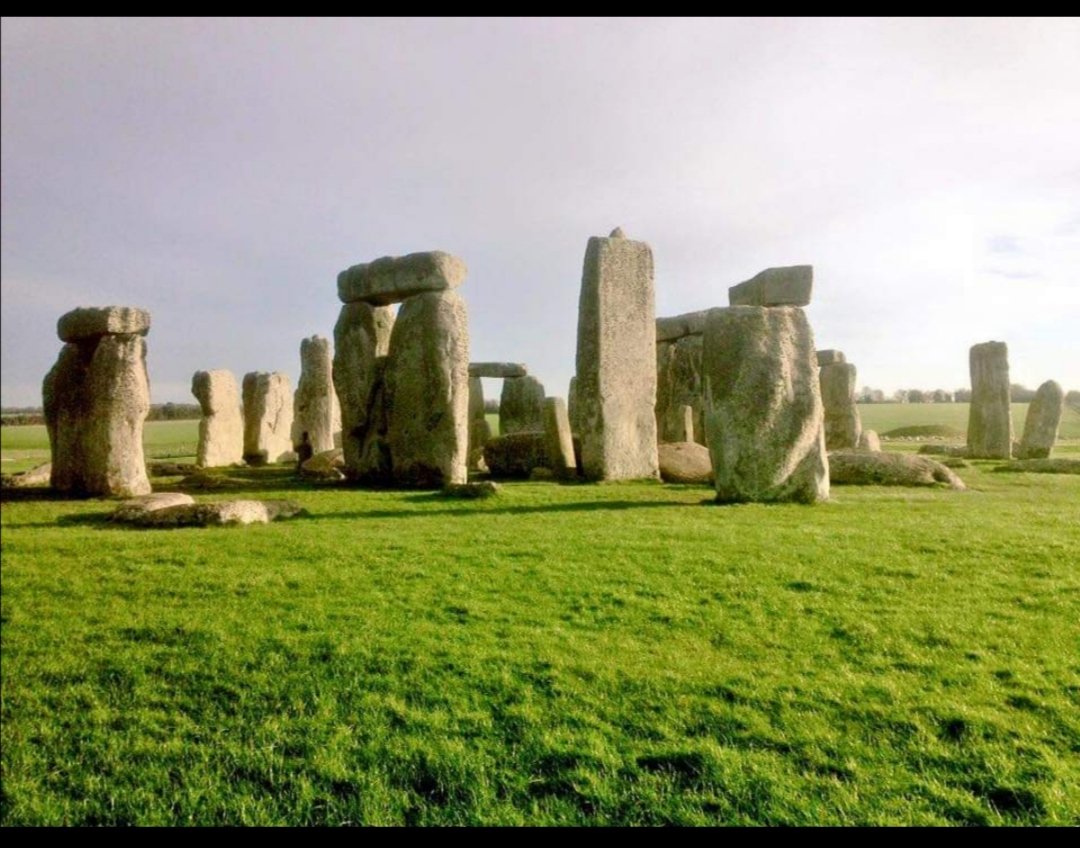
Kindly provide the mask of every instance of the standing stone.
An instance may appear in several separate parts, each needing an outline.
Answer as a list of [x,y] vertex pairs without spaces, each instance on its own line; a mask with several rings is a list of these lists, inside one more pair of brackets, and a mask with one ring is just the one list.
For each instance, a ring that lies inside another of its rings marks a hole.
[[332,359],[329,340],[316,335],[302,340],[300,349],[301,361],[301,373],[294,399],[294,419],[291,432],[291,440],[294,445],[300,445],[304,431],[307,433],[314,455],[334,448],[334,434],[341,429],[341,416],[332,376]]
[[594,237],[588,240],[580,295],[576,361],[577,389],[576,415],[578,419],[583,472],[590,480],[614,480],[659,477],[655,412],[656,394],[656,334],[652,251],[647,244],[622,237],[608,238]]
[[[704,408],[702,384],[702,363],[703,337],[699,335],[687,335],[673,342],[663,342],[656,345],[657,363],[657,386],[656,415],[658,436],[661,443],[695,441],[704,444]],[[683,406],[691,406],[693,419],[689,437],[687,434]]]
[[567,408],[565,401],[558,397],[549,397],[544,400],[544,427],[547,443],[546,453],[556,475],[567,478],[576,476],[577,464]]
[[838,364],[846,362],[845,354],[838,350],[828,349],[817,351],[817,362],[819,366]]
[[736,306],[711,310],[706,324],[703,361],[706,424],[718,502],[765,501],[793,501],[811,503],[827,499],[829,492],[829,471],[825,447],[823,413],[813,335],[803,310],[796,307],[767,308],[750,306]]
[[149,384],[145,361],[147,347],[143,337],[149,328],[149,314],[142,310],[125,307],[80,308],[64,315],[58,322],[58,334],[68,341],[43,383],[44,409],[52,457],[51,486],[69,494],[131,497],[150,493],[151,489],[145,466],[142,442],[143,423],[149,410]]
[[485,403],[484,399],[482,381],[479,377],[469,377],[469,441],[468,464],[469,470],[483,471],[487,469],[483,455],[484,447],[491,438],[491,429],[486,417]]
[[685,404],[679,407],[679,413],[680,425],[676,430],[674,434],[677,442],[695,442],[695,409],[690,405]]
[[351,479],[388,482],[391,466],[386,436],[387,429],[382,387],[382,382],[394,319],[394,306],[379,307],[358,302],[345,304],[340,311],[334,332],[335,338],[332,376],[341,411],[343,449],[347,476]]
[[290,382],[287,375],[281,372],[249,372],[244,377],[242,386],[244,419],[244,459],[250,466],[290,461],[294,458],[291,430],[293,419],[293,400]]
[[388,440],[395,483],[406,485],[439,487],[467,482],[467,464],[469,425],[469,338],[466,305],[456,292],[447,290],[416,295],[402,304],[392,332],[386,374],[386,392],[388,416]]
[[567,401],[568,415],[571,427],[572,433],[576,434],[580,433],[579,420],[577,414],[578,410],[577,397],[577,375],[571,377],[568,389]]
[[543,429],[545,392],[543,385],[533,376],[504,379],[500,402],[499,415],[500,435],[506,435],[519,432],[539,431]]
[[974,458],[1010,459],[1013,436],[1010,409],[1010,391],[1007,346],[1004,342],[991,341],[972,346],[970,350],[970,366],[972,387],[967,438],[970,456]]
[[1017,453],[1017,459],[1037,459],[1048,458],[1056,440],[1064,406],[1064,393],[1062,387],[1051,379],[1043,383],[1038,389],[1029,407],[1021,440]]
[[858,444],[858,450],[876,453],[882,452],[880,438],[876,430],[863,430],[860,436]]
[[243,456],[244,425],[239,391],[234,375],[228,370],[197,371],[193,376],[191,390],[202,408],[202,417],[199,424],[199,436],[196,465],[203,467],[218,467],[242,463]]
[[821,394],[824,408],[826,447],[829,451],[840,449],[855,449],[858,445],[862,429],[860,415],[855,401],[856,381],[856,366],[843,361],[821,366],[820,373]]

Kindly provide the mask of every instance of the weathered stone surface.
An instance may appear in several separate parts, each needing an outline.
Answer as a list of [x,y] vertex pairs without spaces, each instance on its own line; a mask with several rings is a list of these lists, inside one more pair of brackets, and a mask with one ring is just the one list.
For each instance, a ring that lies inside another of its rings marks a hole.
[[497,436],[488,442],[484,450],[484,459],[492,476],[498,477],[528,479],[534,467],[551,467],[552,463],[547,452],[547,435],[543,432],[521,432],[513,434]]
[[846,358],[844,353],[837,350],[830,349],[826,350],[821,350],[817,351],[817,361],[819,366],[824,366],[828,365],[841,364],[846,362]]
[[802,309],[795,307],[734,306],[710,311],[704,338],[703,364],[706,431],[713,465],[718,502],[761,501],[794,501],[811,503],[827,499],[829,492],[829,466],[824,443],[824,418],[812,330]]
[[537,431],[543,429],[545,388],[534,376],[504,379],[500,401],[499,416],[499,433],[504,435],[519,432]]
[[140,335],[127,334],[97,336],[64,346],[56,363],[45,378],[43,385],[44,409],[52,456],[51,484],[59,491],[77,495],[132,496],[150,493],[151,489],[145,466],[142,442],[143,423],[149,410],[149,383],[145,364],[146,342]]
[[293,397],[288,376],[281,372],[248,372],[243,378],[244,439],[244,460],[251,465],[285,462],[295,459],[291,437],[291,429],[293,417]]
[[[661,443],[669,442],[694,441],[705,444],[702,372],[703,337],[698,335],[684,337],[675,342],[657,343],[657,386],[656,415],[658,436]],[[692,411],[692,426],[687,436],[684,406],[689,406]]]
[[208,371],[198,371],[193,375],[191,390],[201,406],[202,416],[199,425],[199,438],[197,450],[197,465],[204,467],[217,467],[238,464],[243,461],[244,423],[239,391],[234,375],[228,370],[219,369]]
[[859,438],[858,447],[859,450],[877,453],[882,451],[880,439],[876,431],[872,430],[863,430]]
[[487,442],[492,437],[491,428],[486,417],[485,402],[483,392],[482,380],[478,377],[470,376],[469,381],[469,433],[468,470],[486,471],[486,464],[483,458],[483,449]]
[[194,463],[182,463],[167,461],[160,461],[147,463],[147,469],[150,477],[158,477],[185,476],[196,472],[198,466]]
[[609,238],[617,239],[621,239],[626,237],[624,232],[621,227],[616,227],[609,233]]
[[820,381],[825,423],[826,447],[829,451],[841,449],[853,449],[857,447],[862,430],[859,412],[855,401],[856,381],[856,367],[850,363],[835,363],[822,366],[820,370]]
[[354,265],[338,275],[338,294],[341,301],[347,303],[362,301],[376,305],[385,305],[403,301],[417,294],[455,289],[462,283],[468,273],[464,260],[441,251],[428,251],[397,257],[382,257],[371,262]]
[[623,238],[590,238],[584,261],[577,335],[575,416],[582,447],[582,468],[587,480],[614,480],[658,477],[655,407],[656,399],[656,357],[653,258],[648,244]]
[[18,488],[47,487],[50,483],[52,468],[52,463],[48,462],[26,471],[10,475],[2,475],[0,484],[5,488]]
[[929,444],[920,446],[918,453],[924,455],[940,455],[958,458],[965,458],[969,457],[969,448],[965,445]]
[[467,462],[469,427],[469,331],[465,302],[455,291],[444,291],[415,295],[402,305],[392,332],[386,375],[386,392],[388,416],[387,442],[391,456],[394,481],[400,485],[434,487],[467,482]]
[[332,357],[329,340],[317,335],[302,340],[300,348],[301,372],[294,398],[294,416],[290,437],[294,446],[300,445],[305,431],[315,454],[334,449],[334,433],[341,431],[341,415],[332,377]]
[[572,432],[577,435],[580,431],[578,414],[577,391],[577,376],[572,376],[568,387],[567,404],[567,410]]
[[1005,464],[995,467],[993,471],[1004,472],[1057,473],[1068,474],[1080,474],[1080,459],[1058,458],[1050,458],[1018,460],[1014,460]]
[[701,335],[704,331],[705,321],[709,310],[702,310],[669,317],[661,317],[656,319],[656,342],[674,341],[689,335]]
[[110,516],[111,520],[125,522],[136,520],[145,513],[176,506],[195,504],[194,499],[189,495],[176,492],[160,492],[128,499],[121,503]]
[[1048,458],[1056,441],[1064,406],[1064,392],[1057,382],[1051,380],[1043,383],[1038,389],[1029,407],[1020,444],[1016,454],[1018,460]]
[[194,526],[203,527],[207,526],[261,524],[302,514],[306,511],[297,503],[285,500],[235,500],[172,506],[153,510],[133,513],[126,521],[136,526],[151,528],[173,528]]
[[1010,393],[1007,345],[1003,342],[992,341],[972,346],[970,350],[970,364],[972,387],[972,395],[970,403],[967,442],[971,458],[992,458],[1009,459],[1011,455],[1013,435],[1010,407]]
[[383,384],[386,359],[395,318],[393,307],[377,307],[364,303],[350,303],[342,307],[335,328],[335,348],[332,375],[341,411],[343,448],[347,475],[351,479],[387,482],[391,471],[389,449],[386,444],[387,424]]
[[549,397],[544,400],[543,415],[544,430],[547,440],[546,453],[553,470],[558,477],[573,477],[577,475],[577,463],[567,409],[565,401],[559,397]]
[[500,379],[522,377],[527,376],[528,372],[526,366],[520,363],[498,362],[475,362],[469,364],[469,378],[493,378]]
[[326,475],[332,476],[334,471],[343,471],[345,467],[344,453],[342,448],[333,448],[315,455],[301,464],[300,469],[302,473],[319,476]]
[[714,479],[712,465],[708,448],[695,442],[685,441],[673,443],[661,443],[658,447],[659,466],[661,479],[665,482],[709,485]]
[[766,269],[749,280],[729,288],[729,302],[731,306],[743,305],[752,306],[807,306],[811,299],[813,276],[813,268],[809,265],[799,265]]
[[57,331],[61,340],[65,342],[75,342],[94,339],[103,335],[118,334],[146,335],[150,327],[150,313],[137,307],[109,306],[107,307],[80,307],[65,314],[58,320]]
[[924,456],[895,453],[873,453],[858,451],[844,450],[829,453],[829,471],[831,482],[837,485],[851,484],[857,485],[918,486],[942,483],[956,490],[966,489],[963,483],[955,473],[941,463]]

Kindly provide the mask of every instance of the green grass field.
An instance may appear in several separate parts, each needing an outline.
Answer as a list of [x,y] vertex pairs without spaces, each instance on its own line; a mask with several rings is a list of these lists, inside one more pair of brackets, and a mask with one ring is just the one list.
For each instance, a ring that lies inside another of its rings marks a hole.
[[[430,494],[323,488],[299,483],[286,468],[250,470],[247,497],[293,497],[309,511],[293,521],[255,527],[140,531],[109,526],[106,502],[21,499],[2,502],[3,579],[0,585],[0,824],[1078,824],[1080,814],[1080,478],[1070,475],[996,474],[989,462],[959,470],[969,492],[836,486],[828,505],[714,506],[706,488],[643,483],[593,486],[514,482],[491,501],[460,502]],[[194,432],[170,421],[171,435],[147,428],[155,448],[179,456]],[[2,429],[3,451],[33,449],[33,436]]]

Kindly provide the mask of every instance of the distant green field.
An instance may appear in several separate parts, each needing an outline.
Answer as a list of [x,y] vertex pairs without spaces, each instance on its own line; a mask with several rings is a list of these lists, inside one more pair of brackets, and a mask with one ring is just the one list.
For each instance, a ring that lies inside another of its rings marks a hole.
[[[952,427],[966,434],[969,414],[969,403],[939,404],[905,404],[887,403],[882,404],[860,404],[858,408],[864,428],[876,430],[880,434],[897,428],[928,424],[938,424]],[[1080,439],[1080,412],[1067,407],[1063,414],[1059,439]],[[1011,407],[1014,431],[1018,440],[1023,429],[1028,407],[1028,403],[1013,403]]]

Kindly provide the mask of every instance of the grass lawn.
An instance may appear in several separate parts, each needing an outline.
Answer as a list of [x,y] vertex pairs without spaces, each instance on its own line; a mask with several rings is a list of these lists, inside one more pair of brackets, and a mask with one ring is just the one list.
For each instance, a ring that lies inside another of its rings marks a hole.
[[[428,494],[314,487],[295,482],[288,469],[254,469],[246,496],[290,497],[306,505],[308,516],[267,526],[147,531],[111,527],[102,501],[8,500],[0,506],[3,556],[0,601],[0,824],[1077,824],[1080,815],[1080,477],[1068,475],[999,474],[978,461],[960,472],[969,492],[835,487],[833,502],[819,506],[714,506],[708,489],[650,483],[586,486],[515,482],[490,501],[460,502]],[[148,424],[158,449],[180,451],[194,430],[169,421],[172,443]],[[4,452],[29,442],[3,427]]]

